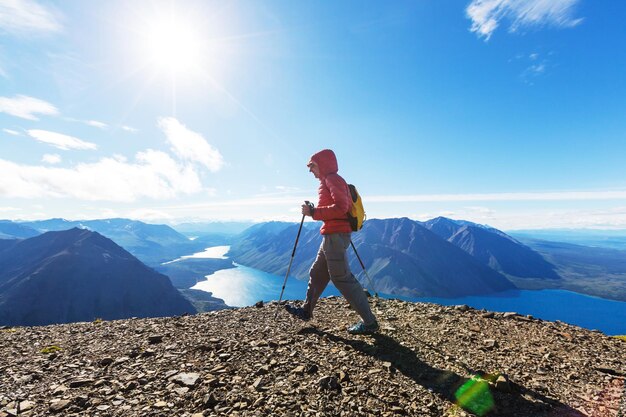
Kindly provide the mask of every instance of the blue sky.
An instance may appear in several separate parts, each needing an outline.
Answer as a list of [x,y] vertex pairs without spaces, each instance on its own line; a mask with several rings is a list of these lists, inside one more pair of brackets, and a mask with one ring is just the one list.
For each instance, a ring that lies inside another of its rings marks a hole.
[[499,0],[362,2],[224,1],[78,1],[11,0],[0,3],[0,218],[12,219],[129,217],[154,222],[218,220],[298,220],[301,200],[315,200],[317,183],[305,166],[311,154],[326,147],[336,150],[342,175],[361,190],[369,217],[408,217],[422,221],[440,215],[488,224],[504,229],[566,227],[626,228],[626,25],[626,3],[583,0]]

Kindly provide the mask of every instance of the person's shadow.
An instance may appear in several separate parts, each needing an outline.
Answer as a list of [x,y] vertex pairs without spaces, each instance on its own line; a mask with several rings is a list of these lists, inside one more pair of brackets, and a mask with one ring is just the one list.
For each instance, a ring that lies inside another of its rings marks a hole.
[[[479,416],[515,416],[532,417],[539,416],[562,417],[586,417],[582,413],[557,400],[552,399],[520,385],[509,382],[510,392],[500,392],[486,381],[487,375],[483,375],[480,370],[473,370],[462,364],[469,374],[480,376],[485,378],[465,378],[451,371],[435,368],[420,360],[416,352],[384,334],[376,333],[371,336],[374,340],[373,344],[357,339],[348,339],[314,327],[305,327],[298,332],[302,335],[313,334],[325,337],[333,342],[348,345],[360,352],[381,361],[391,363],[391,367],[425,388],[435,393],[442,398],[456,404],[467,411]],[[437,350],[432,345],[428,347]]]

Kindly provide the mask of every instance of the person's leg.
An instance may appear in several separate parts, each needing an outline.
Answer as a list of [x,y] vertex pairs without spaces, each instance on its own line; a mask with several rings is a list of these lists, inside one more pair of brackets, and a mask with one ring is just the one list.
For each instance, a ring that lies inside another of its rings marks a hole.
[[322,245],[328,267],[328,272],[333,283],[355,311],[362,319],[364,324],[368,326],[376,324],[376,320],[369,305],[367,297],[362,287],[351,272],[348,262],[346,250],[350,244],[350,233],[336,234],[326,235]]
[[326,257],[323,250],[325,235],[316,258],[309,271],[309,277],[310,275],[305,301],[302,307],[307,314],[312,317],[316,303],[326,287],[330,279]]

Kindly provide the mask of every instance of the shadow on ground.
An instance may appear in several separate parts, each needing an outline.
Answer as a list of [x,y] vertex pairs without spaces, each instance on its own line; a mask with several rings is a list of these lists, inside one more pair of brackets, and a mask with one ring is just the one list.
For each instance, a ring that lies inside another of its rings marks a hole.
[[[314,327],[305,327],[298,332],[302,335],[313,334],[324,337],[335,343],[347,345],[360,352],[383,362],[390,362],[392,368],[444,399],[461,407],[467,411],[479,416],[512,416],[577,417],[585,417],[585,415],[567,405],[519,385],[511,383],[509,393],[497,391],[482,378],[469,378],[461,376],[451,371],[435,368],[422,361],[416,352],[384,334],[375,334],[371,336],[372,343],[358,339],[348,339]],[[469,374],[482,376],[480,370],[473,370],[466,367]]]

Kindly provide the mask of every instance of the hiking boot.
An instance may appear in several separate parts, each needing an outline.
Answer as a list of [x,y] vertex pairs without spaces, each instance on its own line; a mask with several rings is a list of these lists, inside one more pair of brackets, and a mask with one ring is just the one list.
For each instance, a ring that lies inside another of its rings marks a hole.
[[366,325],[363,321],[359,321],[359,322],[351,326],[347,329],[348,333],[356,335],[369,334],[373,334],[379,330],[379,326],[377,322],[372,323],[374,324]]
[[286,303],[285,308],[288,313],[292,315],[301,320],[306,321],[310,320],[311,317],[309,313],[303,309],[304,308],[294,306]]

